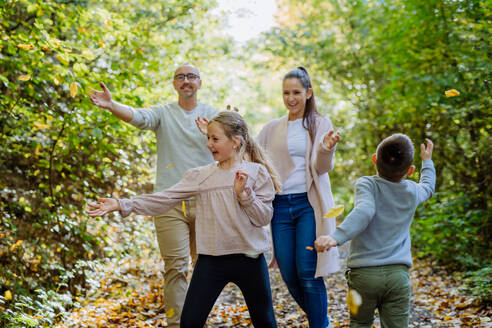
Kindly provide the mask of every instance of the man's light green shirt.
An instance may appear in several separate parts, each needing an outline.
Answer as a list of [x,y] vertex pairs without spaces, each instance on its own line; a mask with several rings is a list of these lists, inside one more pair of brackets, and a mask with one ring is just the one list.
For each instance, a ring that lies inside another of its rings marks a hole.
[[158,105],[147,108],[132,108],[133,114],[133,119],[129,123],[140,129],[146,129],[154,131],[156,136],[157,148],[157,160],[156,177],[154,189],[155,192],[161,191],[170,187],[177,183],[188,169],[206,165],[214,161],[210,152],[205,146],[207,138],[199,131],[195,123],[196,117],[204,117],[210,120],[219,112],[210,106],[200,103],[191,111],[184,110],[176,102],[164,105]]

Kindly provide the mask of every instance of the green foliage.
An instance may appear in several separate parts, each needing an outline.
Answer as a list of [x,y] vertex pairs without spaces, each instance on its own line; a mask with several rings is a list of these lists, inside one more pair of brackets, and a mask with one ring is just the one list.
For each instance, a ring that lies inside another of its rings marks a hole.
[[483,217],[490,217],[492,212],[474,208],[472,202],[468,196],[464,194],[439,193],[418,210],[419,216],[414,222],[412,229],[412,240],[414,245],[418,250],[417,256],[433,256],[441,263],[452,269],[479,270],[492,256],[492,241],[488,237],[490,232],[486,231],[489,223]]
[[72,305],[72,297],[84,293],[88,284],[86,263],[113,251],[107,247],[111,240],[107,237],[114,223],[112,218],[96,220],[88,218],[83,212],[85,200],[106,195],[122,196],[132,192],[150,191],[153,180],[150,173],[155,148],[151,134],[137,132],[108,113],[93,106],[86,95],[101,81],[105,81],[116,99],[137,107],[143,107],[171,95],[170,76],[177,63],[205,58],[210,61],[223,54],[222,39],[206,32],[205,26],[212,27],[219,22],[207,13],[214,3],[208,0],[190,1],[58,1],[23,0],[19,1],[4,1],[0,9],[0,132],[0,168],[2,175],[0,183],[0,294],[4,297],[0,302],[0,326],[30,326],[35,315],[41,313],[45,325],[52,326],[53,321]]
[[475,297],[482,302],[489,305],[492,304],[492,265],[489,261],[488,265],[481,269],[476,271],[471,271],[466,273],[466,278],[464,288],[469,294]]

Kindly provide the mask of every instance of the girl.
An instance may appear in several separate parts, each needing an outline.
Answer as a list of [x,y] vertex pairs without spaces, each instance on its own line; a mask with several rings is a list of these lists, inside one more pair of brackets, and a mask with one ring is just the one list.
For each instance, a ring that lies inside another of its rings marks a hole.
[[99,216],[118,210],[124,218],[131,213],[146,215],[163,214],[181,202],[191,197],[196,197],[196,234],[198,258],[187,293],[181,317],[181,327],[203,327],[210,312],[218,296],[227,283],[233,282],[242,290],[254,327],[276,327],[272,302],[267,265],[262,253],[269,250],[269,239],[265,228],[270,222],[272,215],[272,201],[276,192],[280,187],[272,167],[255,141],[249,137],[247,124],[237,112],[223,111],[209,122],[207,132],[207,147],[217,162],[204,166],[188,170],[180,182],[168,189],[158,193],[137,196],[131,199],[122,199],[100,198],[97,204],[89,203],[90,209],[86,212],[91,216]]
[[273,161],[275,169],[279,172],[282,188],[273,201],[274,214],[271,224],[275,256],[283,279],[294,299],[307,315],[310,327],[324,328],[330,325],[327,315],[327,297],[325,285],[322,277],[339,270],[338,250],[334,248],[326,253],[316,253],[312,248],[317,237],[335,229],[335,219],[323,219],[324,212],[334,206],[328,173],[333,168],[335,147],[339,139],[339,133],[334,134],[330,118],[321,116],[317,111],[313,91],[308,73],[302,66],[287,73],[283,80],[283,99],[289,115],[271,121],[264,126],[257,139],[260,144]]

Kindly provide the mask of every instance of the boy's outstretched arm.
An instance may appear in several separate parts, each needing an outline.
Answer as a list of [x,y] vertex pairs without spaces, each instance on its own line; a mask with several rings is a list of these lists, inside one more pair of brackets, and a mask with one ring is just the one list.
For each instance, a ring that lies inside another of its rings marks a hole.
[[375,213],[374,187],[372,181],[366,177],[362,177],[356,182],[355,191],[355,197],[354,208],[345,219],[330,236],[332,238],[337,242],[337,245],[342,245],[347,241],[352,239],[365,229],[373,218]]
[[86,212],[89,216],[93,217],[102,216],[108,213],[109,213],[120,210],[120,206],[118,200],[111,198],[99,198],[97,203],[92,203],[88,202],[87,205],[91,208],[86,211]]
[[421,151],[422,166],[420,180],[417,187],[417,198],[418,204],[422,203],[428,199],[433,195],[435,191],[436,175],[434,166],[432,160],[432,153],[434,146],[431,140],[426,138],[426,145],[422,144],[420,145]]

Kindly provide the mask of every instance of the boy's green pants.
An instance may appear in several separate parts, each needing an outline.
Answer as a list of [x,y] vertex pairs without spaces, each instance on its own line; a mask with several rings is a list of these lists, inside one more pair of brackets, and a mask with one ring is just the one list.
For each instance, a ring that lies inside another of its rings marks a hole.
[[374,320],[375,309],[378,309],[382,328],[401,328],[408,327],[409,321],[411,290],[410,279],[407,266],[400,264],[370,267],[354,268],[347,271],[346,276],[349,288],[357,291],[362,296],[362,302],[356,315],[350,314],[351,323],[349,327],[371,327]]

